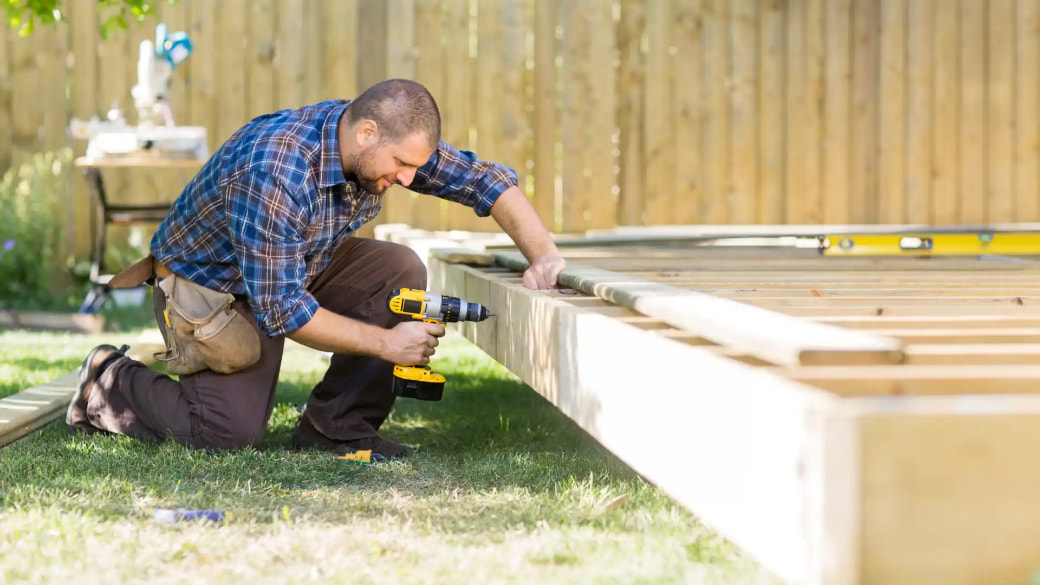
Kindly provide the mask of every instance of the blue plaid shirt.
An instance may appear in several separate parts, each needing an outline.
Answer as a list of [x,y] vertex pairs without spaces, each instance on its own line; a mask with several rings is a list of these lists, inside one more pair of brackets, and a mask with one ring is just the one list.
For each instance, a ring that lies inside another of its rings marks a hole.
[[[214,154],[182,192],[152,238],[151,251],[169,270],[206,287],[248,297],[259,327],[269,336],[286,335],[311,320],[319,304],[305,288],[326,268],[336,247],[379,213],[384,196],[370,193],[344,176],[337,138],[338,123],[350,101],[332,100],[294,110],[283,110],[253,119],[228,139]],[[476,155],[441,142],[426,164],[419,168],[409,189],[473,207],[478,216],[486,216],[501,193],[518,182],[514,170],[478,159]]]

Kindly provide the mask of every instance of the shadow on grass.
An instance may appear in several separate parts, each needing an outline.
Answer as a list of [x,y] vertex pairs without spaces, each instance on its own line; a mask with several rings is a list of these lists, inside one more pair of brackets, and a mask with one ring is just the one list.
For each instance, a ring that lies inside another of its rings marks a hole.
[[[317,450],[295,451],[291,444],[291,432],[298,416],[293,404],[303,404],[312,386],[308,379],[281,384],[266,439],[259,448],[217,453],[190,449],[170,443],[158,445],[118,436],[68,436],[59,420],[33,439],[20,441],[0,451],[0,489],[6,506],[19,485],[37,490],[50,488],[77,492],[90,486],[126,483],[131,490],[145,489],[161,499],[194,493],[238,491],[248,483],[254,488],[296,490],[342,488],[422,494],[462,485],[466,489],[488,490],[521,489],[543,493],[569,478],[605,475],[628,481],[635,475],[545,400],[521,384],[493,376],[450,374],[444,401],[429,403],[400,398],[391,419],[382,429],[385,436],[420,447],[412,458],[371,468],[341,461]],[[426,480],[393,479],[399,472],[408,478],[417,471]],[[373,471],[380,466],[390,471],[390,476]]]

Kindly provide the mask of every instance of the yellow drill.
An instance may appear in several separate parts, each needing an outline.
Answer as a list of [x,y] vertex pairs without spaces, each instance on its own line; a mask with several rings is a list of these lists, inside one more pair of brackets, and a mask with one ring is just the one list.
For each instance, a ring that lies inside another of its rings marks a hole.
[[[425,322],[442,324],[463,321],[479,322],[494,316],[487,308],[479,304],[468,302],[456,297],[441,295],[417,289],[393,289],[388,298],[388,307],[392,312],[408,316]],[[445,378],[426,365],[395,365],[393,387],[394,395],[430,401],[439,401],[442,397]]]

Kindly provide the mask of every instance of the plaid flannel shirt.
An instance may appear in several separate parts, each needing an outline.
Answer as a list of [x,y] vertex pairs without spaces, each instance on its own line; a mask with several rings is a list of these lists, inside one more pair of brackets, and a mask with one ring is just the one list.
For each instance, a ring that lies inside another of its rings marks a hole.
[[[254,118],[225,142],[180,194],[151,241],[151,253],[171,271],[206,287],[247,297],[262,331],[272,337],[292,332],[311,320],[319,304],[305,288],[326,268],[336,247],[379,213],[384,196],[369,193],[356,182],[345,180],[338,144],[338,125],[350,101],[332,100],[294,110],[284,110]],[[518,183],[515,171],[441,142],[426,164],[419,168],[409,189],[473,207],[478,216],[487,216],[501,192]]]

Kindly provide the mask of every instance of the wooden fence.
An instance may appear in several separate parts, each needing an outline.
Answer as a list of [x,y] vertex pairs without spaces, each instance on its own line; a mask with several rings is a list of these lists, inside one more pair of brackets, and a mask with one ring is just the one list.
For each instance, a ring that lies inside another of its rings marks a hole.
[[[445,140],[516,167],[540,214],[557,230],[572,231],[622,224],[701,223],[818,223],[1040,221],[1040,0],[183,0],[177,5],[160,4],[161,18],[174,30],[189,30],[197,51],[173,76],[173,105],[178,123],[207,126],[213,147],[253,115],[355,93],[385,77],[411,77],[428,85],[443,108]],[[155,20],[100,42],[95,1],[70,0],[67,23],[24,39],[7,30],[0,35],[0,169],[30,152],[65,146],[68,118],[103,114],[114,101],[130,113],[138,42],[153,35]],[[421,227],[479,229],[493,227],[462,208],[401,191],[392,195],[379,221],[405,221]],[[114,176],[116,196],[147,193],[176,197],[175,178]]]

